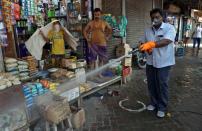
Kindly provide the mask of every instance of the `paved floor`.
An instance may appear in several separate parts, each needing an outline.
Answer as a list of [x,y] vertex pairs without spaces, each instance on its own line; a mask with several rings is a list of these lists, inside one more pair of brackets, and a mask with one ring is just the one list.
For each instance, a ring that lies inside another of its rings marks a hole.
[[169,113],[171,113],[171,117],[167,117],[163,119],[156,118],[155,112],[151,112],[145,111],[138,113],[132,113],[124,110],[119,107],[118,104],[119,101],[127,97],[129,98],[129,101],[125,103],[125,106],[132,108],[139,108],[139,105],[135,102],[138,100],[143,102],[147,104],[149,102],[147,88],[146,84],[144,83],[145,75],[144,70],[134,70],[132,78],[130,82],[122,87],[116,86],[112,86],[109,88],[113,89],[113,88],[120,91],[120,95],[112,97],[110,96],[104,96],[104,100],[97,97],[91,97],[85,100],[86,117],[87,121],[82,131],[202,131],[202,50],[198,51],[197,50],[187,49],[186,52],[186,56],[182,58],[177,58],[177,62],[176,66],[172,70],[172,74],[170,82],[170,92]]

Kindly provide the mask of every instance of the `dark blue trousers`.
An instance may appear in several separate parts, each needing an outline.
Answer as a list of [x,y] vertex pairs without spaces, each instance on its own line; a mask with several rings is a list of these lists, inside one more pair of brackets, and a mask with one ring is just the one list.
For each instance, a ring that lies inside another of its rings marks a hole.
[[168,100],[168,87],[169,75],[171,67],[171,66],[166,67],[162,68],[156,68],[150,65],[147,65],[146,70],[147,80],[148,84],[148,88],[151,101],[151,104],[156,107],[158,111],[165,111],[167,110]]
[[195,48],[197,42],[197,47],[200,48],[201,38],[193,38],[193,48]]

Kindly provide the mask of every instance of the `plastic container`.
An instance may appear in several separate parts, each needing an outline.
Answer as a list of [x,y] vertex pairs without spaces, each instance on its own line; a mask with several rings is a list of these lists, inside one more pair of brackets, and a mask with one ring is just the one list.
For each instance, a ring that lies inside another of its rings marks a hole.
[[83,68],[79,68],[81,69],[77,69],[76,72],[76,79],[79,84],[86,83],[86,76],[85,69]]

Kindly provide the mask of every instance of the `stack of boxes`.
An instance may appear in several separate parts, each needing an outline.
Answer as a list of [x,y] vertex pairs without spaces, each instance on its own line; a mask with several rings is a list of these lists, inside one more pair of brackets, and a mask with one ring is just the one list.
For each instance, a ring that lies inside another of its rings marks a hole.
[[24,95],[25,99],[25,103],[27,107],[31,107],[32,106],[34,102],[33,103],[33,98],[32,93],[30,89],[27,85],[24,85],[23,88]]
[[45,94],[48,90],[44,88],[43,87],[41,83],[29,83],[23,86],[23,90],[25,98],[26,105],[27,107],[31,107],[34,103],[34,98],[40,95],[41,95]]

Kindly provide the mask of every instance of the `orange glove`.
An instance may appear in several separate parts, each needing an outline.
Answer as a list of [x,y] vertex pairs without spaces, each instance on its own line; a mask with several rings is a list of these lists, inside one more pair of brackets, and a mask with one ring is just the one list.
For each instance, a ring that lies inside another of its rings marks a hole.
[[147,42],[140,46],[140,50],[143,51],[147,51],[151,50],[156,47],[156,43],[152,41],[148,41],[150,42]]
[[151,49],[146,51],[148,52],[147,53],[150,55],[151,55],[153,50]]

